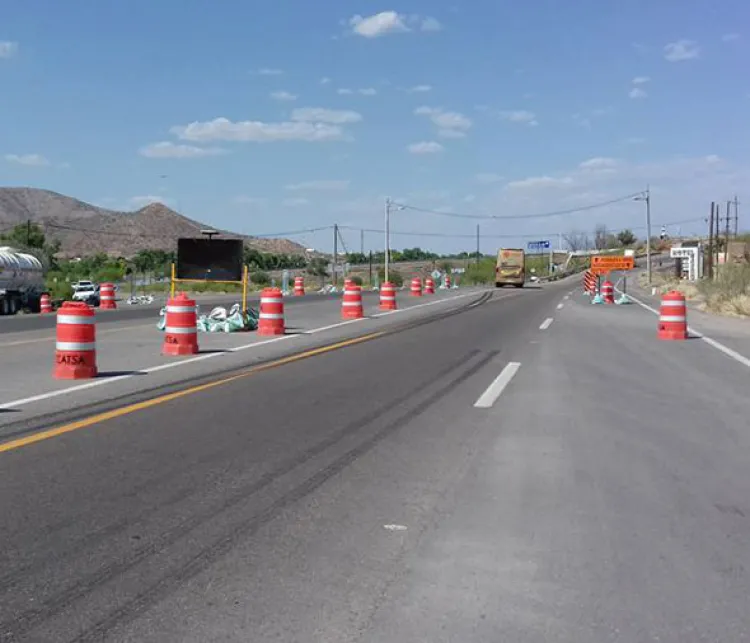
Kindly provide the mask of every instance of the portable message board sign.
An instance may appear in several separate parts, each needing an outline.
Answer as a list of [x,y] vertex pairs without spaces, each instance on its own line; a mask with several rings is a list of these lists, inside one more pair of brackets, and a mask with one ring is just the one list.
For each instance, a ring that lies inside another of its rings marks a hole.
[[595,275],[604,274],[615,271],[628,271],[634,269],[634,257],[630,256],[617,256],[610,255],[606,256],[592,256],[591,261],[591,270]]
[[176,276],[177,280],[243,282],[243,241],[239,239],[222,239],[178,238]]

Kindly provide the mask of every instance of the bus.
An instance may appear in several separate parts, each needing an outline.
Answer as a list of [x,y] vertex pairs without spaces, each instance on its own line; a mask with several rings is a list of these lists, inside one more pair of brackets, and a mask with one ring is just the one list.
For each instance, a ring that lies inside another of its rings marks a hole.
[[500,249],[498,252],[495,277],[495,284],[497,288],[507,285],[512,285],[518,288],[523,287],[525,280],[525,253],[523,249]]

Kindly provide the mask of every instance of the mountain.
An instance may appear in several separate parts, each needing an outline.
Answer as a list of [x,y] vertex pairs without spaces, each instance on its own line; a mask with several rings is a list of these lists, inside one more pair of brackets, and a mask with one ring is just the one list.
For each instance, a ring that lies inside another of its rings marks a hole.
[[[30,221],[42,226],[48,239],[58,239],[61,243],[60,258],[67,258],[105,252],[110,255],[129,257],[144,249],[174,251],[178,237],[200,237],[200,230],[214,227],[186,217],[159,203],[151,204],[135,212],[123,212],[101,208],[51,191],[33,188],[0,188],[0,232]],[[287,239],[263,239],[219,230],[222,238],[242,238],[248,247],[267,253],[304,254],[305,247]]]

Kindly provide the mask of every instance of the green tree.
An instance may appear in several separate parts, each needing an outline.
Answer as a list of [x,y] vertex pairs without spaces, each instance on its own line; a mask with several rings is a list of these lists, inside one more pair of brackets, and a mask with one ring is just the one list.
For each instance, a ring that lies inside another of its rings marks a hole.
[[620,245],[624,247],[630,246],[636,243],[637,239],[634,233],[630,229],[625,229],[617,234],[617,239]]

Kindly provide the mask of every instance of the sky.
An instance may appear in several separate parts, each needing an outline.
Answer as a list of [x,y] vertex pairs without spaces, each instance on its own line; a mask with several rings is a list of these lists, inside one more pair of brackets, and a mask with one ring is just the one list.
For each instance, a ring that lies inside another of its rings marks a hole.
[[115,4],[85,0],[16,0],[0,5],[0,185],[46,188],[108,208],[134,210],[155,199],[209,225],[247,234],[268,235],[284,232],[309,247],[330,250],[333,223],[340,225],[348,250],[359,251],[364,227],[364,250],[382,250],[386,196],[396,204],[391,212],[392,248],[420,246],[442,252],[473,250],[477,224],[483,252],[549,238],[553,243],[575,230],[591,233],[597,224],[645,235],[645,202],[631,198],[650,187],[654,235],[664,223],[671,235],[701,232],[711,203],[739,197],[741,221],[750,183],[750,28],[750,4],[744,0],[672,0],[624,2],[533,0],[523,3],[483,0],[462,4],[449,0],[381,2],[282,0],[275,4],[230,0],[131,0]]

